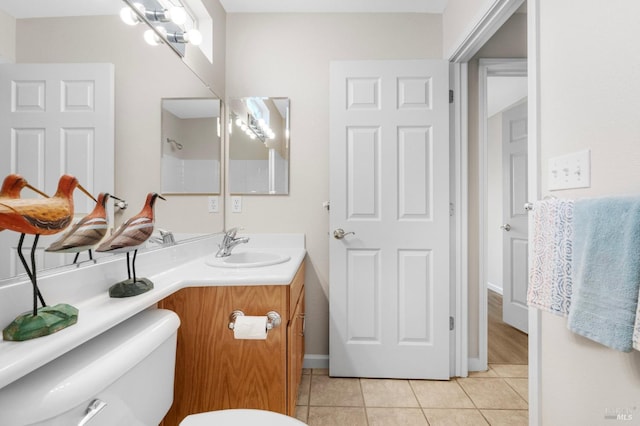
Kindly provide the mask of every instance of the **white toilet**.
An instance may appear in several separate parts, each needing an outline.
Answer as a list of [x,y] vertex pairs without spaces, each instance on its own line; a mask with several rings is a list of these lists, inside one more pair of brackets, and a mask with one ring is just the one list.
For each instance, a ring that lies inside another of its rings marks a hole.
[[[69,426],[157,426],[169,409],[173,399],[174,370],[177,332],[179,317],[169,310],[151,309],[139,314],[5,387],[0,390],[0,424],[13,426],[28,425]],[[305,424],[290,417],[262,410],[222,410],[213,412],[190,415],[181,422],[182,426],[227,425],[301,426]]]
[[277,413],[263,410],[241,409],[229,409],[197,414],[187,416],[180,424],[180,426],[204,426],[219,425],[264,426],[287,426],[306,425],[296,419]]

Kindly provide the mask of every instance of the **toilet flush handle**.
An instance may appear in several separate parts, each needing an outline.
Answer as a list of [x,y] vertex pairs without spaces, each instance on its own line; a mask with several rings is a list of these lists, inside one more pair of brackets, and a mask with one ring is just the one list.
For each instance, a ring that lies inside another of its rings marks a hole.
[[103,409],[107,406],[107,403],[99,399],[94,399],[88,406],[85,412],[85,416],[82,418],[78,424],[78,426],[84,426],[95,416]]

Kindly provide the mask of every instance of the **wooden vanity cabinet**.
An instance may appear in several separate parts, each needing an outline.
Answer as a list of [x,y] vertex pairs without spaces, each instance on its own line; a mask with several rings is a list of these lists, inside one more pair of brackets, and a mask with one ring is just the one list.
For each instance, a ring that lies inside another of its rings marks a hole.
[[[248,408],[269,410],[293,416],[295,412],[297,394],[301,376],[304,351],[304,285],[305,266],[303,262],[290,285],[192,287],[183,289],[160,301],[158,307],[176,312],[182,321],[178,332],[174,394],[173,405],[161,424],[167,426],[177,425],[189,414],[232,408]],[[243,311],[246,315],[261,316],[270,311],[277,311],[282,317],[282,324],[269,332],[266,340],[235,340],[233,330],[228,328],[230,314],[237,309]]]

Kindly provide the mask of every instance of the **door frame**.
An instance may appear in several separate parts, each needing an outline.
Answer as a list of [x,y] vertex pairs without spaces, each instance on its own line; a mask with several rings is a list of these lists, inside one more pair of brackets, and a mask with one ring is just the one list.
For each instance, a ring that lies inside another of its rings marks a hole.
[[478,307],[479,317],[479,359],[477,365],[477,370],[486,370],[488,365],[488,299],[487,290],[488,250],[487,225],[486,227],[488,206],[487,200],[489,187],[488,182],[488,144],[487,77],[492,76],[527,76],[527,58],[480,58],[478,71],[479,77],[478,86],[479,90],[478,105],[479,145],[478,149],[479,157],[479,194],[478,198],[479,204],[478,210],[479,214],[479,275],[479,303]]
[[[456,375],[467,377],[469,364],[468,351],[468,338],[469,326],[466,317],[468,294],[468,277],[465,271],[468,266],[468,211],[467,207],[468,193],[467,183],[468,175],[468,112],[467,63],[516,10],[523,4],[524,0],[494,0],[484,15],[471,23],[463,39],[448,56],[455,79],[451,84],[456,91],[455,100],[458,106],[454,111],[454,149],[455,155],[451,162],[455,175],[455,199],[460,213],[456,218],[456,250],[455,263],[456,279],[454,284],[456,310],[453,314],[459,327],[456,328],[455,340],[462,344],[456,345],[455,358]],[[529,123],[528,162],[529,170],[528,189],[530,201],[540,199],[539,182],[540,108],[540,84],[539,41],[540,27],[539,0],[527,0],[528,117]],[[529,424],[535,426],[541,424],[541,337],[541,312],[536,309],[529,309]],[[530,230],[532,217],[528,223]]]

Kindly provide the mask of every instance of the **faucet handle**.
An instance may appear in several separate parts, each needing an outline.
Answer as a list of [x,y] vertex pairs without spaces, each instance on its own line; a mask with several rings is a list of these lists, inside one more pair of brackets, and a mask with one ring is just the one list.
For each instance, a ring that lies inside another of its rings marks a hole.
[[226,236],[227,236],[234,239],[238,231],[245,229],[241,227],[233,227],[226,231]]

